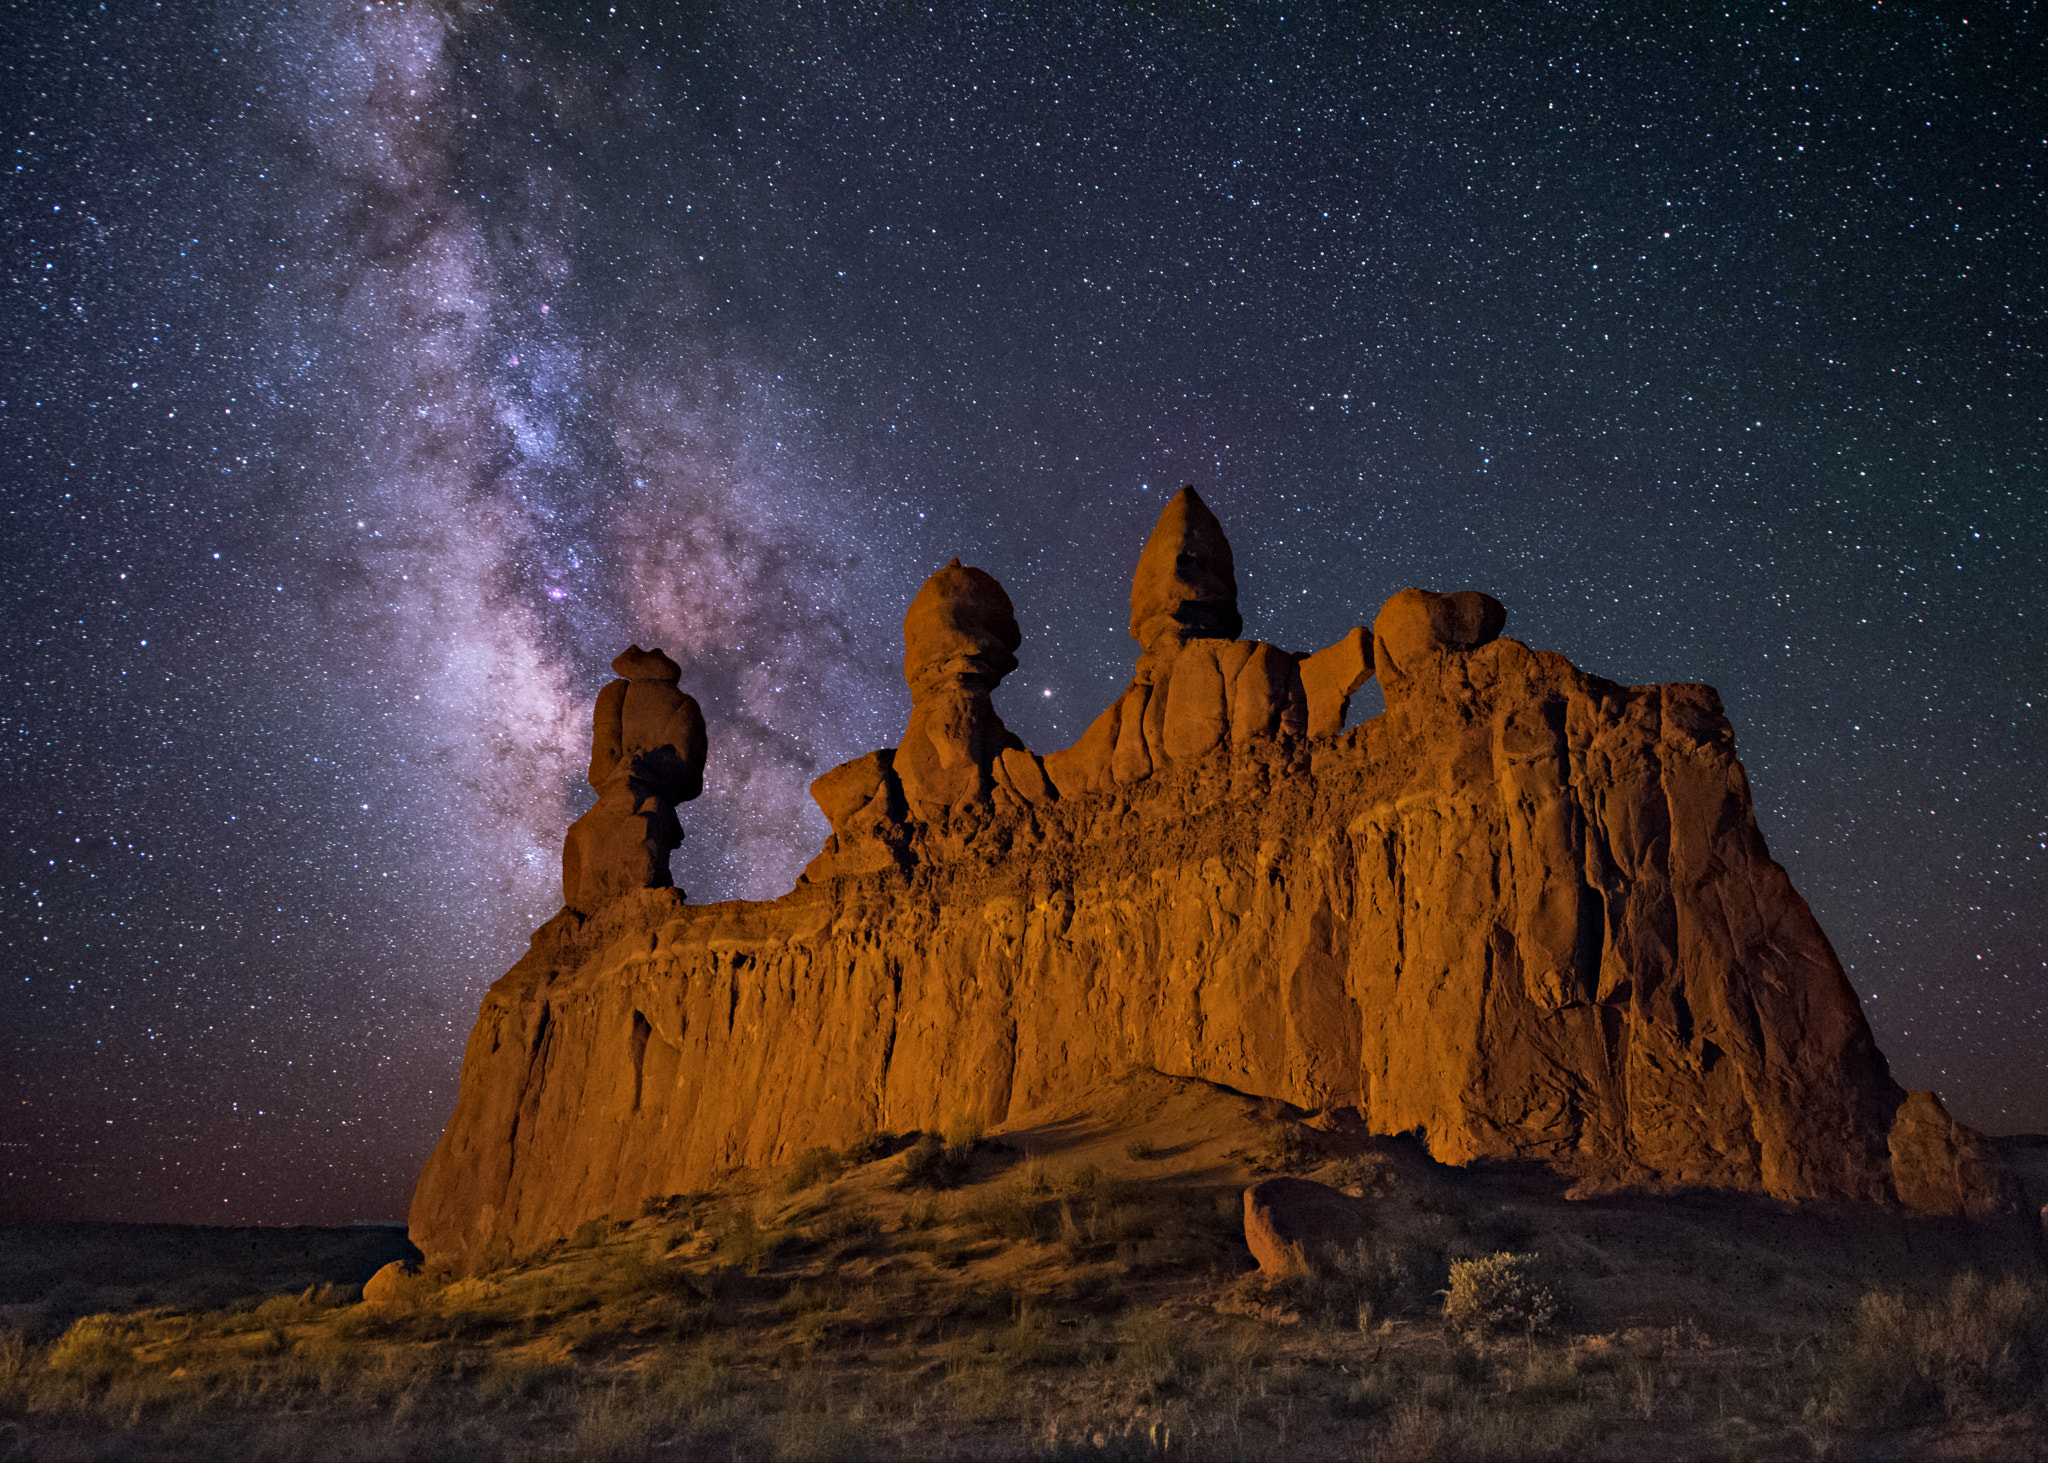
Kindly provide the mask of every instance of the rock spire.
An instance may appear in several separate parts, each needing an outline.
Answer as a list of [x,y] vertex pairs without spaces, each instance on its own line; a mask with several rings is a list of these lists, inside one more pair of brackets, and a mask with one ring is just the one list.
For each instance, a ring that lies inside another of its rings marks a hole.
[[679,690],[680,668],[659,649],[645,651],[635,644],[612,661],[617,677],[600,691],[594,708],[589,783],[599,794],[598,802],[570,826],[563,848],[564,902],[572,909],[590,912],[629,889],[672,887],[669,858],[684,836],[675,808],[700,795],[708,743],[699,703]]
[[1129,632],[1145,655],[1170,656],[1192,639],[1236,640],[1242,630],[1232,549],[1219,521],[1191,484],[1183,487],[1167,504],[1142,551],[1131,583]]
[[1016,665],[1021,636],[1008,595],[991,575],[954,560],[928,578],[906,611],[904,674],[914,701],[909,723],[892,763],[912,813],[930,822],[955,809],[987,802],[995,784],[990,768],[1007,748],[1022,748],[995,711],[989,694]]

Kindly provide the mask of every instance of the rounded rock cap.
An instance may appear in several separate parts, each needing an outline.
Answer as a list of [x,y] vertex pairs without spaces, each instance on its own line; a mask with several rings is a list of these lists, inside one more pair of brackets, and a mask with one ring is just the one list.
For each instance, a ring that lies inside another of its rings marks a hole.
[[962,566],[957,556],[924,583],[905,614],[904,676],[914,695],[948,682],[977,684],[990,690],[1018,665],[1014,653],[1022,639],[1011,601],[997,580],[982,569]]
[[677,683],[680,679],[682,669],[659,648],[644,651],[636,644],[612,660],[611,667],[617,675],[629,681]]

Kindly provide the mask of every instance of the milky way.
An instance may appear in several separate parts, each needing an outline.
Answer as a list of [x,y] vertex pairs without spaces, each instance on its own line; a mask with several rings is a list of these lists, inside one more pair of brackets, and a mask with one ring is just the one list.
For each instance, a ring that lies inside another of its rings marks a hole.
[[1783,9],[1670,22],[1659,7],[1589,19],[1575,11],[1045,8],[1015,17],[883,9],[132,4],[16,13],[6,22],[5,583],[4,1109],[8,1214],[281,1221],[396,1214],[442,1121],[475,1002],[558,903],[561,830],[584,805],[589,702],[628,642],[665,647],[707,712],[712,761],[675,868],[692,899],[769,898],[789,887],[826,832],[805,791],[815,774],[899,734],[901,610],[923,577],[955,553],[1004,580],[1027,638],[998,706],[1034,748],[1068,745],[1129,675],[1122,602],[1136,550],[1167,492],[1196,481],[1235,539],[1249,634],[1312,650],[1410,583],[1494,592],[1518,637],[1620,681],[1708,680],[1727,700],[1769,840],[1833,938],[1899,1076],[1992,1130],[2048,1129],[2048,815],[2042,793],[2047,647],[2032,600],[2048,528],[2042,473],[2047,131],[2036,16],[1838,15],[1818,34]]

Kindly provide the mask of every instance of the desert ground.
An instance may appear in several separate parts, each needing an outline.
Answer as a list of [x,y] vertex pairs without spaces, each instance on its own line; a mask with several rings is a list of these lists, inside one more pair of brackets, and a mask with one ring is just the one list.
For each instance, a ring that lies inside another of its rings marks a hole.
[[[1134,1071],[1083,1101],[989,1131],[964,1116],[943,1133],[878,1135],[585,1225],[566,1241],[475,1276],[386,1273],[365,1302],[362,1283],[388,1261],[415,1256],[398,1231],[6,1225],[0,1261],[0,1459],[224,1458],[791,1459],[2048,1458],[2048,1274],[2036,1212],[2048,1198],[2048,1138],[1998,1140],[2027,1191],[2025,1215],[1977,1226],[1864,1207],[1805,1207],[1716,1193],[1572,1196],[1565,1181],[1536,1165],[1438,1166],[1410,1139],[1374,1137],[1199,1082]],[[1274,1173],[1312,1177],[1363,1200],[1361,1230],[1279,1283],[1262,1278],[1244,1240],[1244,1188]]]

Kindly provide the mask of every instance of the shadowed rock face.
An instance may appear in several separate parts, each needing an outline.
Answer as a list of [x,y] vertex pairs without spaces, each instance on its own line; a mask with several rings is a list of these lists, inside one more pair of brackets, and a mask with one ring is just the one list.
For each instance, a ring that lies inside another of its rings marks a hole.
[[[1076,746],[1039,761],[978,708],[1019,647],[1007,599],[987,576],[949,566],[926,585],[905,624],[914,707],[906,742],[828,772],[812,788],[835,833],[798,888],[775,902],[688,906],[674,890],[636,887],[554,918],[485,1000],[465,1058],[461,1100],[413,1201],[412,1236],[432,1257],[475,1264],[566,1235],[581,1221],[870,1130],[935,1127],[966,1111],[997,1123],[1139,1065],[1321,1110],[1349,1109],[1375,1133],[1417,1132],[1437,1159],[1542,1158],[1591,1189],[1701,1185],[1798,1199],[1867,1200],[1975,1214],[2010,1202],[1977,1136],[1894,1084],[1827,939],[1764,846],[1718,696],[1704,685],[1620,687],[1499,635],[1505,614],[1485,595],[1402,590],[1364,630],[1303,661],[1270,645],[1163,630],[1142,648],[1132,686]],[[1343,731],[1341,701],[1377,669],[1386,685],[1387,713]],[[1212,571],[1187,571],[1209,627],[1235,623]],[[1168,544],[1200,543],[1199,500],[1183,494]],[[917,732],[947,776],[901,775]],[[928,703],[962,708],[919,723]]]

